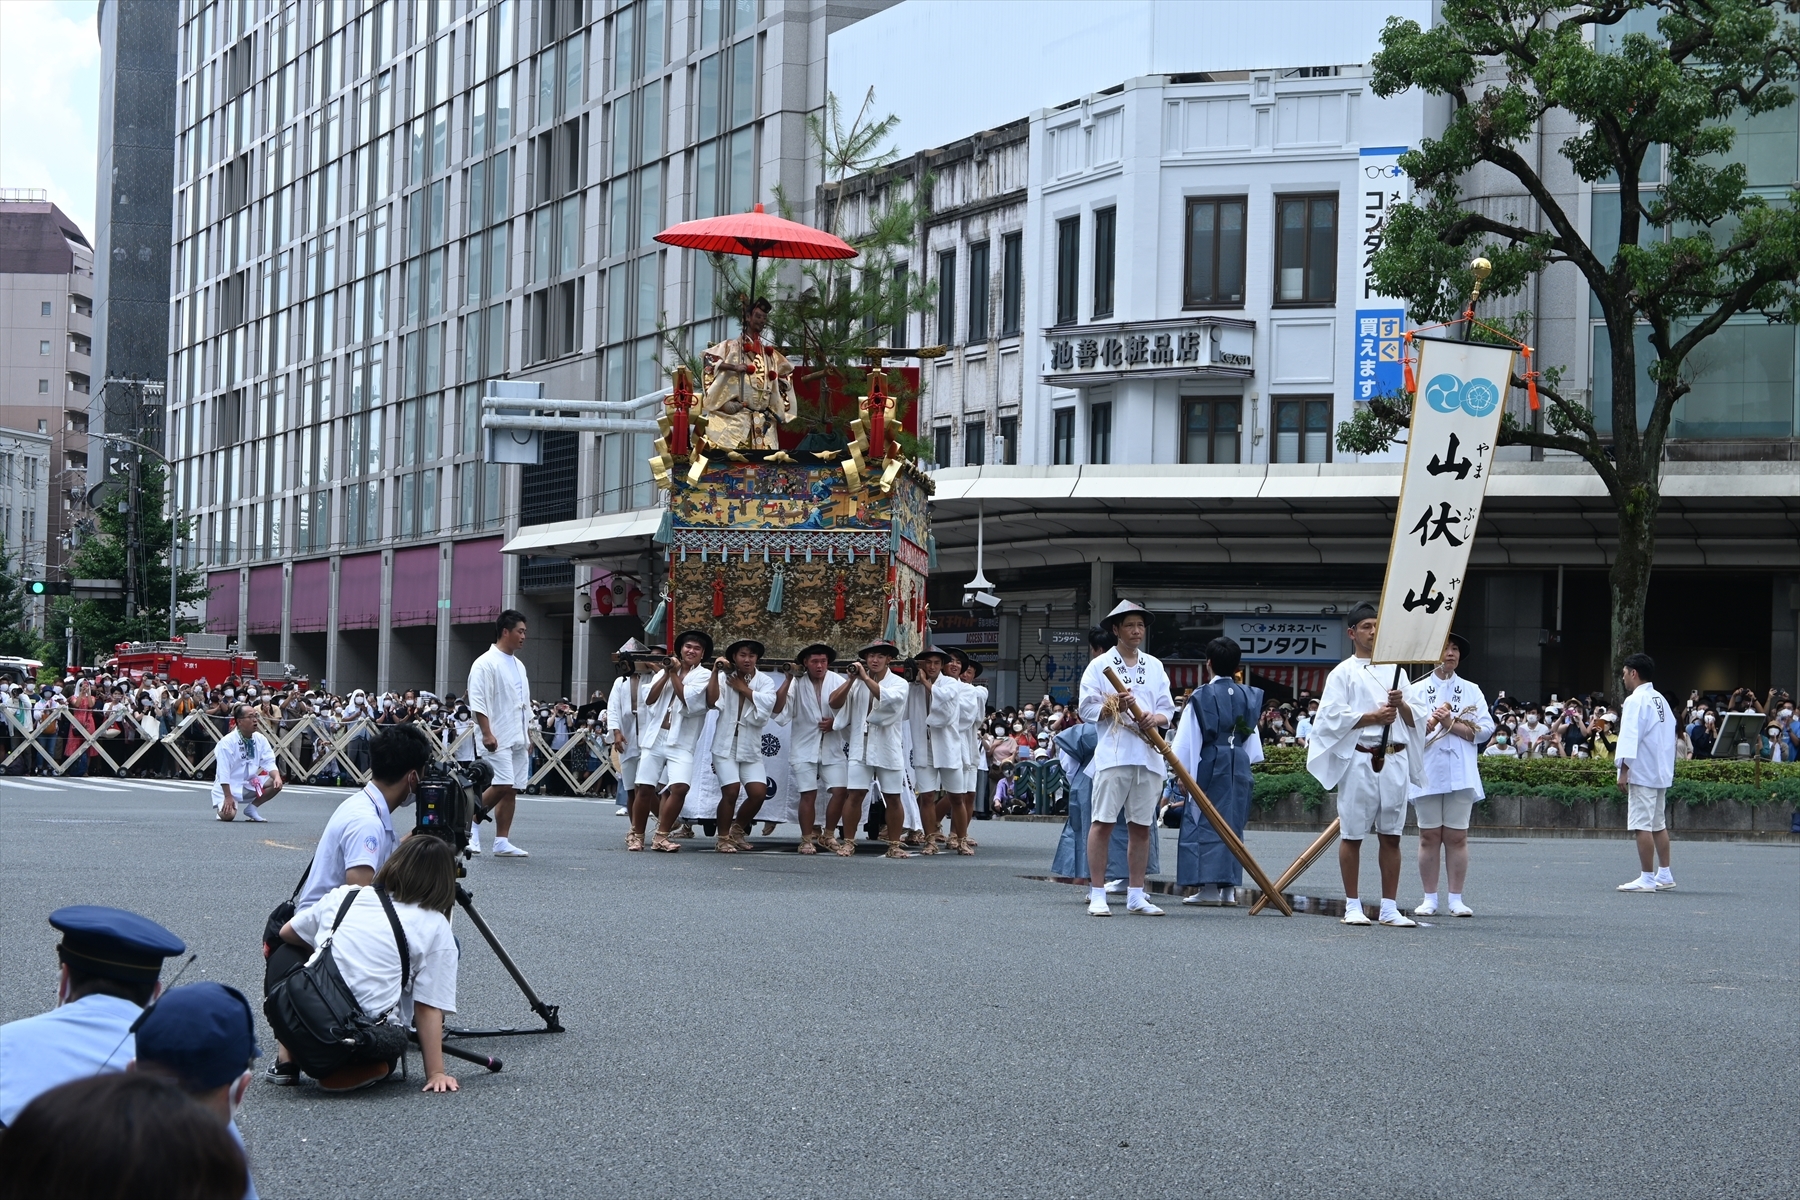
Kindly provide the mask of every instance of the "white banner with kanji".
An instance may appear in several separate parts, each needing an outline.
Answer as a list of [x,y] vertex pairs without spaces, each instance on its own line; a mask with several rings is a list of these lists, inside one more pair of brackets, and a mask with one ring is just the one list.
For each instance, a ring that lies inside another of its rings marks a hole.
[[1513,348],[1420,338],[1418,371],[1403,479],[1381,604],[1374,658],[1383,663],[1436,663],[1451,630],[1488,481],[1503,403],[1513,371]]

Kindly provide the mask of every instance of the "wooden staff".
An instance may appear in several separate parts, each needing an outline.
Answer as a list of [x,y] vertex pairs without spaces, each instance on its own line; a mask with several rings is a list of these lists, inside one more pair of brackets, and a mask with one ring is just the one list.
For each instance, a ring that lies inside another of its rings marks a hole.
[[[1157,730],[1144,727],[1140,722],[1139,728],[1148,742],[1162,755],[1186,791],[1199,806],[1223,842],[1255,880],[1265,896],[1274,895],[1275,902],[1284,915],[1293,916],[1292,907],[1274,887],[1247,849]],[[1109,682],[1114,686],[1133,718],[1141,721],[1143,714],[1134,696],[1110,666],[1104,672]]]
[[1272,894],[1285,899],[1284,892],[1287,887],[1315,863],[1338,837],[1341,831],[1341,821],[1335,818],[1332,822],[1295,862],[1283,873],[1273,886],[1273,892],[1265,890],[1260,898],[1250,907],[1249,915],[1256,915],[1269,901]]

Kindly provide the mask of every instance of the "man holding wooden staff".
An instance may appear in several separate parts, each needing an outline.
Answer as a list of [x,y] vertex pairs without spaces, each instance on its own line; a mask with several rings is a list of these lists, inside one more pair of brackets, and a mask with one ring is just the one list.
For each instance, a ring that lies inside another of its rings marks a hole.
[[[1139,915],[1162,916],[1164,911],[1146,900],[1145,885],[1153,821],[1164,780],[1164,760],[1143,733],[1168,728],[1174,711],[1171,689],[1162,663],[1141,650],[1149,628],[1150,612],[1131,601],[1121,601],[1102,622],[1118,639],[1115,649],[1093,657],[1084,672],[1078,694],[1081,718],[1096,725],[1098,733],[1093,761],[1092,818],[1088,835],[1090,879],[1089,915],[1110,916],[1104,877],[1113,826],[1122,816],[1128,824],[1128,912]],[[1141,715],[1134,720],[1125,699],[1105,676],[1110,667],[1129,689]]]
[[[1205,649],[1214,677],[1192,694],[1172,747],[1241,841],[1252,803],[1252,766],[1265,758],[1256,725],[1263,703],[1263,692],[1234,678],[1241,665],[1241,646],[1229,637],[1214,638]],[[1242,883],[1243,867],[1197,803],[1184,803],[1178,846],[1177,885],[1199,887],[1182,904],[1236,906],[1236,890]]]
[[1417,735],[1415,715],[1399,686],[1406,678],[1393,665],[1376,665],[1372,658],[1377,629],[1377,608],[1363,601],[1352,608],[1346,619],[1355,654],[1332,669],[1324,686],[1308,749],[1308,770],[1326,790],[1336,790],[1341,833],[1339,860],[1346,895],[1344,925],[1370,925],[1359,899],[1360,848],[1371,830],[1378,837],[1381,886],[1380,924],[1396,927],[1417,926],[1398,910],[1396,901],[1401,865],[1400,836],[1404,826],[1409,787],[1423,782],[1418,747],[1408,744]]

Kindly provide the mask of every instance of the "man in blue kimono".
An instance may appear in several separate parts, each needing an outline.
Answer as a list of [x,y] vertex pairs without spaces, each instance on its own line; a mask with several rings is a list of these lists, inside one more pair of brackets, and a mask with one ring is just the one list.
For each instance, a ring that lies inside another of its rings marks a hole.
[[[1241,649],[1235,641],[1220,636],[1209,643],[1205,651],[1214,677],[1192,693],[1171,747],[1220,814],[1241,840],[1248,820],[1252,794],[1251,765],[1264,757],[1256,726],[1264,698],[1263,691],[1238,682],[1234,677],[1241,663]],[[1197,804],[1189,801],[1184,803],[1178,843],[1177,884],[1184,887],[1199,885],[1199,890],[1182,901],[1186,905],[1236,905],[1236,888],[1242,884],[1242,867]]]
[[[1069,786],[1067,822],[1061,833],[1051,872],[1056,878],[1088,880],[1087,838],[1091,820],[1091,798],[1093,778],[1088,769],[1097,746],[1098,728],[1090,723],[1079,723],[1055,734],[1054,745]],[[1127,860],[1128,832],[1123,821],[1115,825],[1108,852],[1107,890],[1116,893],[1124,891],[1129,873]],[[1088,631],[1091,659],[1112,649],[1117,641],[1112,633],[1098,624]],[[1160,873],[1159,840],[1153,828],[1150,845],[1149,874]]]

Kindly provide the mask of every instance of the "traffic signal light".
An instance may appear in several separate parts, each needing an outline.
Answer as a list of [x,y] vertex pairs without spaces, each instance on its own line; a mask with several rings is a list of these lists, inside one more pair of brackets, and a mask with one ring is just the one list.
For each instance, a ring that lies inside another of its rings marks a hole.
[[71,595],[73,589],[71,581],[29,580],[26,584],[26,593],[31,596]]

